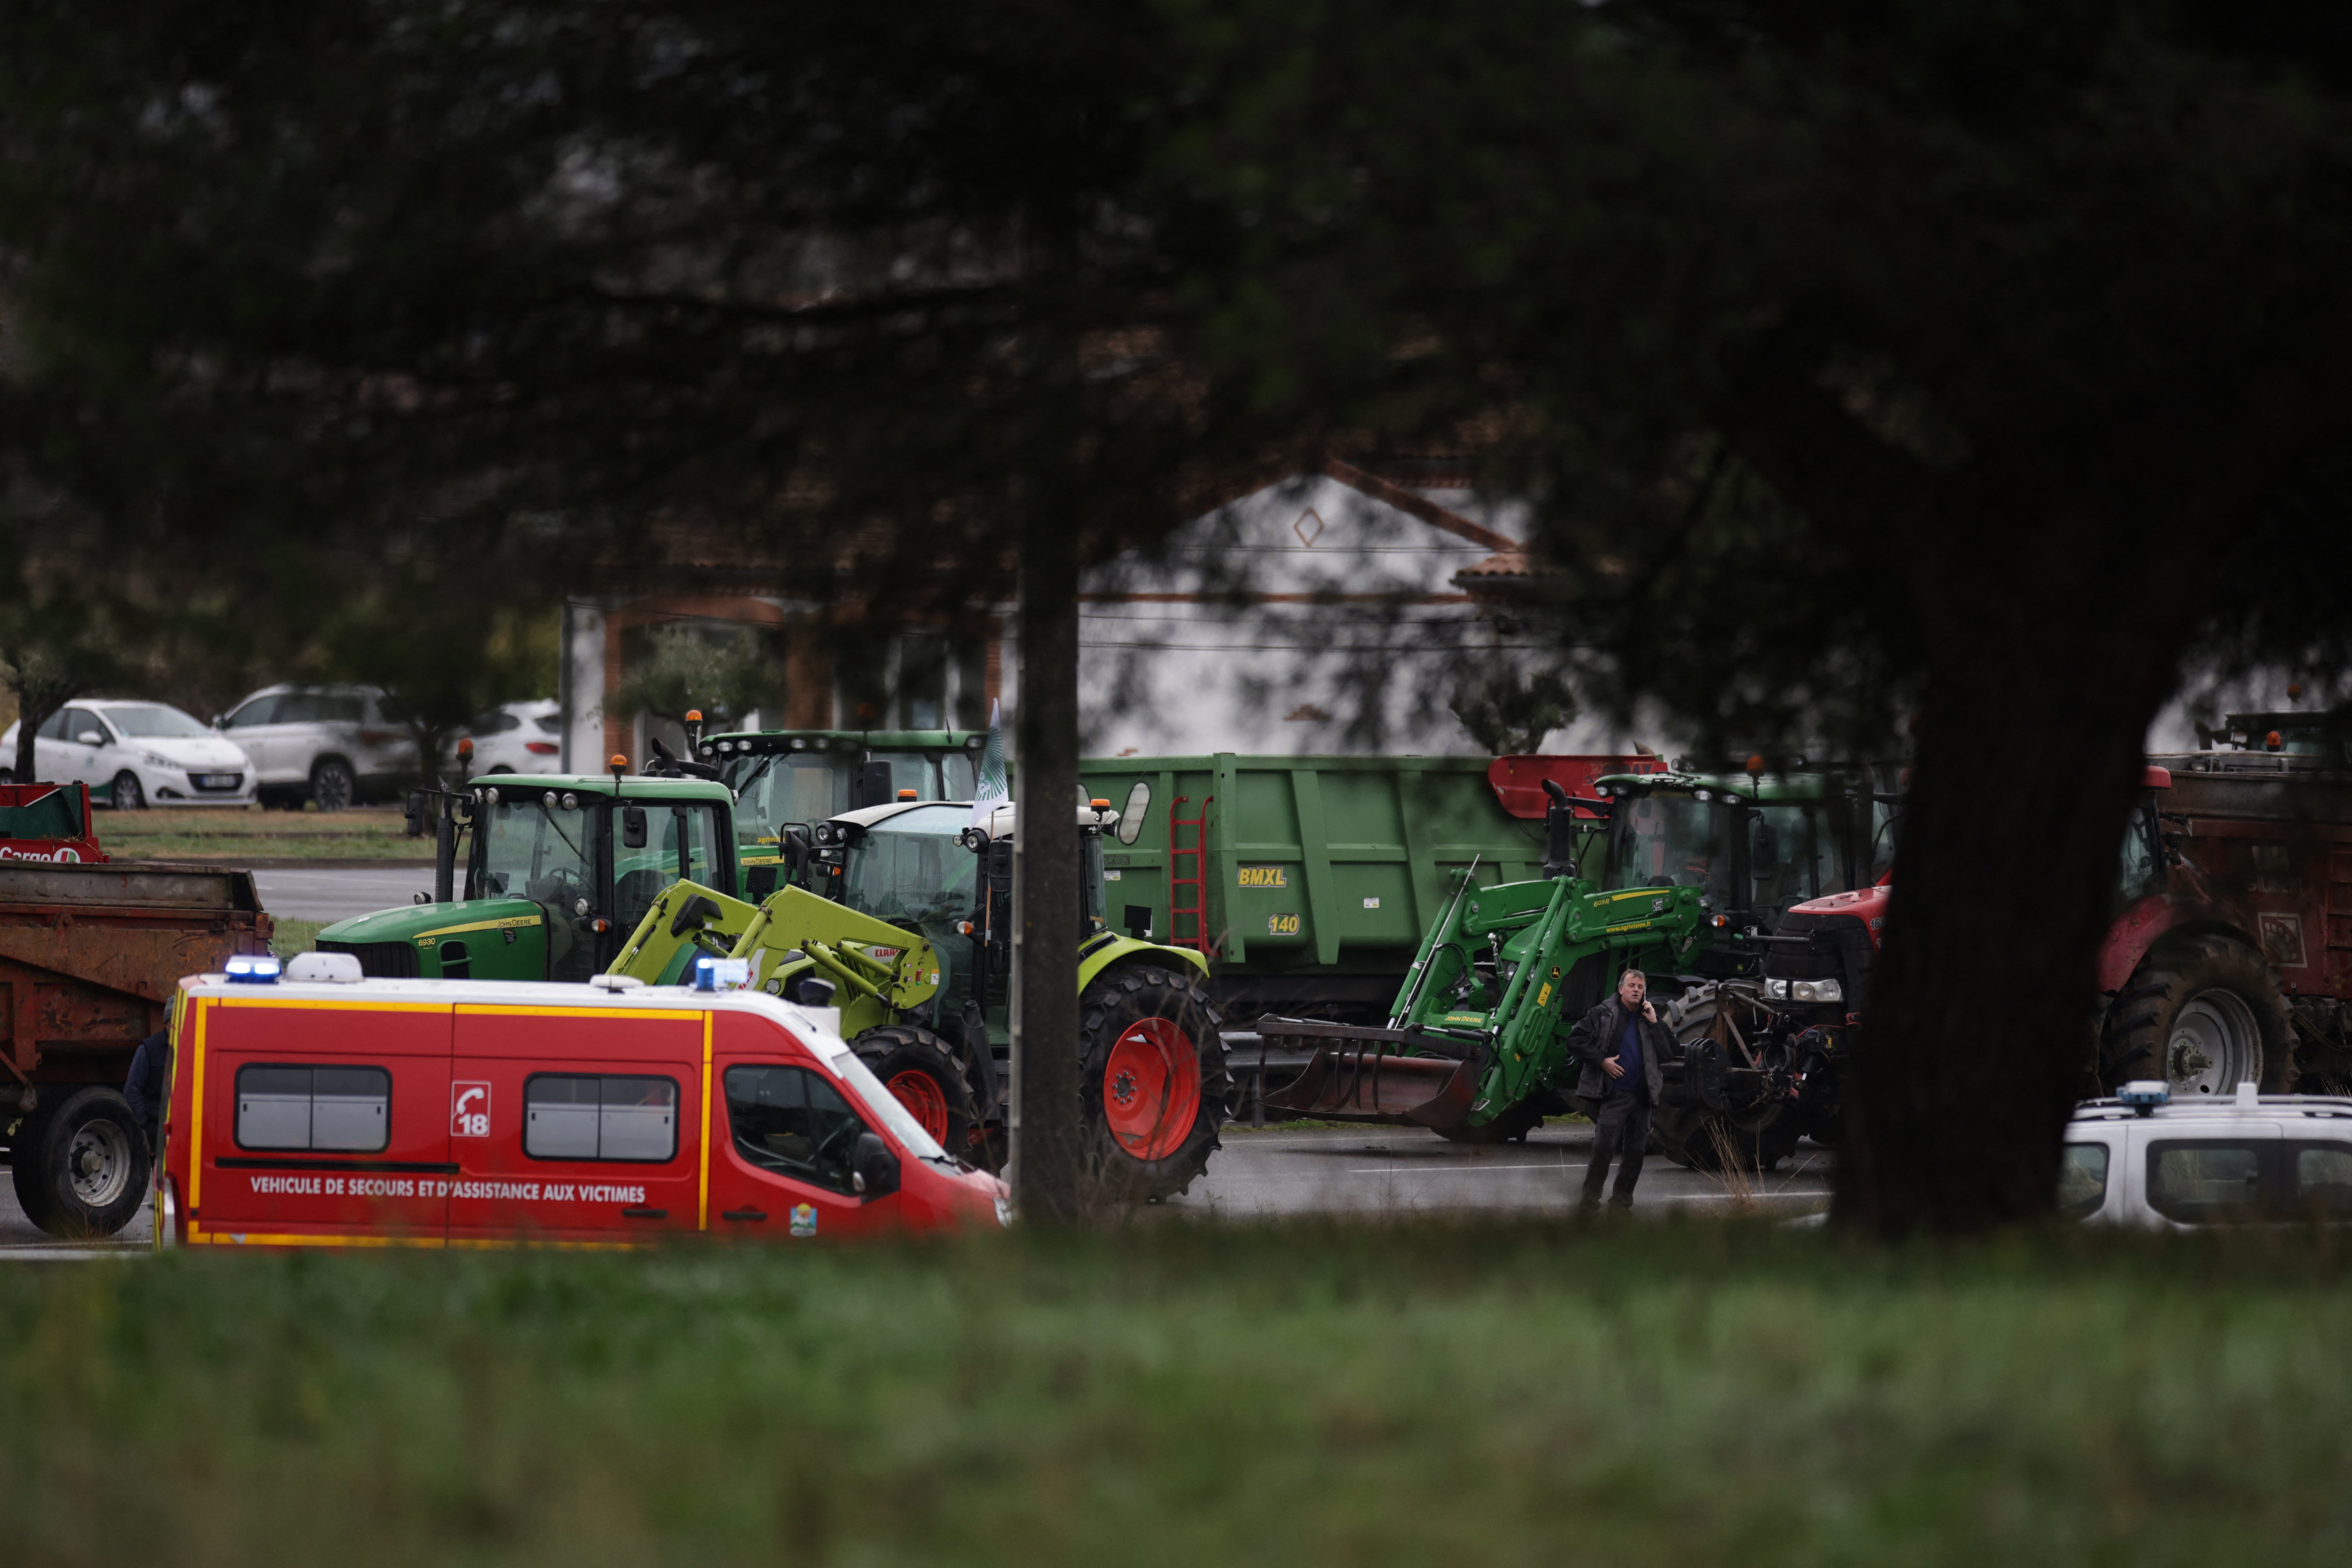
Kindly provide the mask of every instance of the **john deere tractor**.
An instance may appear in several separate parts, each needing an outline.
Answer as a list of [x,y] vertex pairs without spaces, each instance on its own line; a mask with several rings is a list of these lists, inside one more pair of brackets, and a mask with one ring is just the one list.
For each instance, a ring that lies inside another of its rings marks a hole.
[[[678,981],[701,953],[747,961],[751,984],[791,999],[841,1005],[843,1035],[946,1148],[982,1163],[1002,1161],[1008,1077],[1013,807],[1001,808],[977,826],[970,805],[908,800],[836,814],[809,825],[803,887],[787,884],[756,905],[709,886],[674,887],[639,921],[611,968],[655,984]],[[1080,1056],[1094,1164],[1108,1191],[1149,1199],[1183,1191],[1214,1152],[1229,1084],[1219,1016],[1206,996],[1204,956],[1118,933],[1105,921],[1100,834],[1115,814],[1089,805],[1073,824],[1083,840]]]
[[1580,874],[1574,858],[1578,837],[1573,801],[1556,781],[1545,780],[1549,795],[1547,876],[1538,880],[1481,885],[1475,862],[1463,873],[1444,912],[1425,934],[1383,1027],[1270,1016],[1258,1020],[1259,1037],[1270,1047],[1313,1050],[1309,1064],[1295,1082],[1265,1098],[1266,1106],[1316,1118],[1423,1125],[1458,1142],[1522,1140],[1551,1111],[1564,1111],[1580,1067],[1566,1052],[1566,1036],[1584,1012],[1607,994],[1617,973],[1630,965],[1671,975],[1687,967],[1705,943],[1702,894],[1696,887],[1667,886],[1603,891]]
[[736,887],[731,794],[724,784],[699,778],[624,775],[555,776],[500,774],[457,790],[418,791],[410,797],[411,813],[433,818],[437,849],[434,890],[417,893],[415,903],[335,922],[320,932],[319,949],[353,953],[369,975],[583,982],[607,965],[663,890],[682,879],[730,895]]
[[1651,1124],[1661,1151],[1685,1166],[1771,1168],[1806,1134],[1826,1142],[1837,1135],[1841,1064],[1850,1035],[1844,1025],[1858,999],[1845,994],[1829,971],[1808,966],[1806,926],[1813,900],[1864,898],[1892,863],[1894,769],[1856,764],[1768,766],[1760,756],[1748,769],[1610,775],[1593,784],[1609,807],[1606,852],[1596,877],[1602,889],[1620,894],[1653,889],[1696,892],[1706,915],[1706,943],[1674,986],[1654,986],[1661,1013],[1683,1048],[1666,1063],[1664,1092]]

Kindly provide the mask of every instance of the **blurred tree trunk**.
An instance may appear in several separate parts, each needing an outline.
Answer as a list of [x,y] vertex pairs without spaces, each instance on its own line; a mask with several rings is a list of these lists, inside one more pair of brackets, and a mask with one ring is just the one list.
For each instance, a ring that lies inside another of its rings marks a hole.
[[1017,709],[1015,916],[1017,941],[1013,1052],[1017,1100],[1014,1179],[1018,1208],[1031,1221],[1066,1221],[1080,1217],[1087,1205],[1079,1078],[1077,966],[1081,858],[1074,804],[1078,787],[1076,555],[1075,531],[1055,518],[1028,531],[1022,547]]
[[2169,685],[2167,647],[2111,608],[2100,616],[2050,615],[2036,602],[2004,616],[1990,603],[1974,656],[1931,677],[1922,705],[1912,781],[1895,868],[1895,895],[1844,1109],[1847,1141],[1836,1174],[1839,1221],[1892,1239],[1916,1231],[1959,1233],[2048,1213],[2057,1183],[2061,1132],[2075,1098],[2093,1089],[2097,1068],[2092,1013],[2095,958],[2113,913],[2119,846],[2143,764],[2144,734]]

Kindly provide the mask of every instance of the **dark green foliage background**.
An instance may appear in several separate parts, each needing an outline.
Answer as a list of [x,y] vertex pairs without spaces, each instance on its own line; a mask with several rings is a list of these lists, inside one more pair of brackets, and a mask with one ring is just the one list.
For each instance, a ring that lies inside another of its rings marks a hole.
[[6,1270],[0,1309],[14,1328],[0,1378],[11,1563],[1092,1563],[1792,1564],[2340,1562],[2352,1531],[2343,1418],[2352,1384],[2338,1349],[2352,1329],[2344,1259],[2300,1238],[2176,1245],[2080,1234],[1866,1254],[1780,1230],[1673,1226],[1596,1236],[1547,1226],[1148,1228],[1106,1237],[1012,1234],[944,1246],[610,1255],[217,1255]]

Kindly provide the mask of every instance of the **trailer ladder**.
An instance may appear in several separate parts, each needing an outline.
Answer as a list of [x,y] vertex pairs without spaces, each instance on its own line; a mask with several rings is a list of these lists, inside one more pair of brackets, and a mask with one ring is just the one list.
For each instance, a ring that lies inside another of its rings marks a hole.
[[[1168,888],[1170,921],[1169,946],[1186,947],[1213,957],[1213,945],[1206,932],[1204,858],[1209,805],[1213,800],[1213,795],[1201,801],[1201,815],[1196,818],[1181,818],[1176,810],[1191,797],[1178,795],[1170,805]],[[1193,843],[1189,848],[1179,844],[1180,829],[1193,829]],[[1181,931],[1180,921],[1187,915],[1194,921],[1194,930],[1189,936]],[[1182,862],[1190,859],[1191,875],[1181,875]],[[1191,902],[1181,901],[1185,889],[1190,890]]]

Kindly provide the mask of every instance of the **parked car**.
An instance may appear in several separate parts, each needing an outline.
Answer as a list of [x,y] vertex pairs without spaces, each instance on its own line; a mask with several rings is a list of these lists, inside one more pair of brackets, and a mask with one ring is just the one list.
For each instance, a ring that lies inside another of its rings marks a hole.
[[2065,1131],[2058,1200],[2061,1212],[2072,1219],[2184,1231],[2224,1223],[2352,1222],[2352,1098],[2260,1094],[2250,1081],[2227,1099],[2170,1103],[2166,1082],[2152,1080],[2124,1085],[2116,1098],[2087,1101],[2078,1106]]
[[382,690],[360,686],[305,686],[282,683],[251,694],[216,721],[222,731],[250,753],[261,804],[297,809],[306,801],[316,802],[321,810],[339,810],[366,800],[394,796],[416,773],[416,747],[408,728],[383,716]]
[[561,714],[558,701],[541,699],[510,702],[476,716],[465,732],[474,742],[473,772],[477,773],[555,773],[561,770]]
[[[148,805],[249,805],[256,799],[256,765],[246,751],[179,709],[157,701],[84,699],[67,705],[38,728],[36,738],[36,765],[40,782],[88,784],[94,796],[120,809],[138,809]],[[0,756],[14,761],[19,727],[12,724],[0,738]],[[0,782],[15,782],[12,770],[0,769]]]

